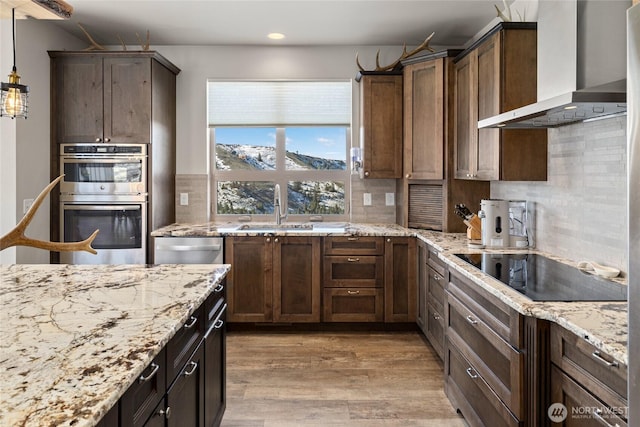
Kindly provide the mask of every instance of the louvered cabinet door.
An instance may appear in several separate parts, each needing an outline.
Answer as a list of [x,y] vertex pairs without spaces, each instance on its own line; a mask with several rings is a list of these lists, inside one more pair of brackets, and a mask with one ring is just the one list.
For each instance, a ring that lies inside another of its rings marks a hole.
[[441,182],[435,184],[412,184],[408,185],[409,212],[408,213],[408,227],[413,228],[419,228],[443,231],[443,186]]

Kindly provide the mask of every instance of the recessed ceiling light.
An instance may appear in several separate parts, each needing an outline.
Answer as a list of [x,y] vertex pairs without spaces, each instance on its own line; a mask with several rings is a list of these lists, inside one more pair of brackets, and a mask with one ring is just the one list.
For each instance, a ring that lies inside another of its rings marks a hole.
[[285,35],[281,33],[273,32],[275,33],[270,33],[268,34],[268,38],[274,40],[280,40],[285,38]]

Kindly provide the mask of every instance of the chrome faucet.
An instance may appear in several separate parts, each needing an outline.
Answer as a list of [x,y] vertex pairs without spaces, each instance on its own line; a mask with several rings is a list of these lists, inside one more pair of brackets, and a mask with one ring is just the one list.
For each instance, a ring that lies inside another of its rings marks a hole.
[[[274,193],[274,210],[276,225],[281,225],[282,220],[286,220],[288,213],[282,213],[281,208],[281,197],[280,188],[279,184],[275,184]],[[285,210],[286,212],[286,207]]]

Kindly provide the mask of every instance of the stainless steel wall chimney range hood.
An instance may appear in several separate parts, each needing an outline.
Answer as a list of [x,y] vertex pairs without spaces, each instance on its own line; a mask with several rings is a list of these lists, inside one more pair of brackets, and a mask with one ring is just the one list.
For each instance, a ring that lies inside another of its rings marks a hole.
[[538,53],[537,102],[478,122],[478,128],[551,128],[578,122],[598,119],[626,113],[626,11],[631,5],[631,0],[540,0],[538,4],[537,47]]

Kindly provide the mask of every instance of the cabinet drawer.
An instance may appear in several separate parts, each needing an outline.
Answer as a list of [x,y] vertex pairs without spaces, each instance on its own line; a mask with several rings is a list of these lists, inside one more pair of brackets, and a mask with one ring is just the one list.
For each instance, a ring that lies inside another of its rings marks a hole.
[[142,426],[147,420],[161,400],[165,393],[166,389],[166,352],[164,348],[153,360],[134,383],[130,386],[120,399],[120,427],[135,427]]
[[491,328],[501,337],[513,346],[517,348],[522,348],[523,344],[522,340],[523,334],[523,316],[496,297],[490,294],[479,285],[462,276],[453,269],[449,273],[449,280],[446,286],[447,291],[455,296],[468,307],[474,311],[476,316]]
[[384,287],[384,256],[370,256],[352,255],[350,256],[325,256],[323,268],[323,283],[325,287]]
[[445,263],[439,257],[437,252],[433,248],[429,248],[428,253],[428,261],[429,266],[437,272],[441,277],[446,277],[447,267]]
[[204,311],[202,304],[189,318],[177,332],[167,345],[167,383],[169,386],[185,365],[194,351],[200,343],[204,335],[205,330]]
[[428,266],[428,300],[440,313],[444,313],[444,281],[445,281],[444,277],[435,270]]
[[226,280],[223,280],[215,287],[213,291],[208,297],[205,301],[204,306],[204,330],[206,331],[210,328],[214,321],[218,311],[221,306],[225,302],[226,286]]
[[384,319],[384,292],[382,288],[325,288],[323,296],[323,321],[328,322],[382,322]]
[[627,405],[627,366],[616,361],[609,355],[600,351],[588,342],[562,327],[554,323],[551,327],[551,361],[557,366],[607,404],[613,407],[622,407]]
[[324,255],[384,255],[384,240],[382,237],[368,236],[336,236],[334,237],[326,237],[324,240]]
[[433,305],[429,304],[427,305],[426,328],[426,334],[432,346],[442,360],[444,357],[444,319],[440,311],[438,311]]
[[455,408],[461,412],[470,426],[489,426],[493,427],[508,426],[517,426],[521,425],[517,419],[494,393],[479,373],[474,365],[467,360],[457,348],[450,343],[446,345],[445,364],[445,392]]
[[560,403],[564,404],[567,410],[567,418],[563,421],[562,425],[568,427],[576,426],[577,427],[594,427],[611,426],[626,427],[627,423],[623,416],[626,416],[626,406],[610,408],[605,405],[579,384],[552,364],[551,371],[551,401],[554,403]]
[[484,380],[511,410],[518,418],[522,419],[524,414],[521,390],[523,386],[523,355],[504,340],[472,310],[465,306],[462,302],[452,295],[447,295],[445,311],[448,338],[473,365]]

